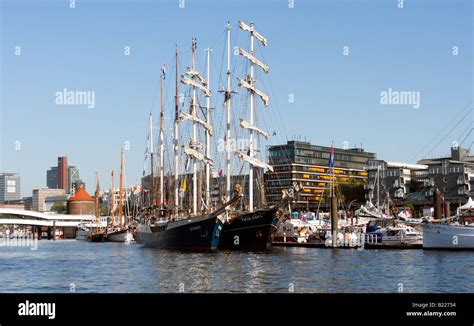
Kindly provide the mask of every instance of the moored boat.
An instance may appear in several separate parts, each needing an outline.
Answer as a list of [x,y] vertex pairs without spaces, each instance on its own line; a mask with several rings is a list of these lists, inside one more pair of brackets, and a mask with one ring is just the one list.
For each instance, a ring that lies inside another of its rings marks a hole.
[[423,230],[423,249],[436,249],[459,250],[474,250],[474,203],[470,197],[466,204],[458,208],[458,211],[456,216],[442,220],[438,223],[426,223]]
[[204,215],[204,216],[193,217],[192,219],[185,219],[173,221],[167,220],[162,220],[149,225],[145,224],[139,224],[137,231],[137,242],[144,245],[145,247],[158,248],[178,249],[183,250],[204,250],[204,251],[217,249],[219,242],[222,229],[222,222],[218,217]]
[[89,232],[87,239],[88,241],[93,242],[103,242],[107,241],[107,233],[103,232]]
[[397,224],[390,226],[380,228],[373,231],[365,233],[365,247],[370,248],[374,248],[389,247],[391,248],[402,247],[421,248],[423,241],[423,233],[417,230],[413,227],[402,223],[397,223]]
[[223,229],[219,246],[220,249],[238,250],[264,250],[270,248],[272,239],[271,236],[276,229],[276,224],[278,220],[277,212],[279,208],[275,207],[265,209],[261,209],[251,212],[238,213],[223,224]]
[[123,243],[127,242],[132,242],[134,239],[133,234],[127,229],[118,229],[116,230],[107,232],[107,241],[112,242],[121,242]]
[[423,249],[438,249],[461,250],[474,250],[474,227],[458,225],[428,223],[424,226],[423,237]]

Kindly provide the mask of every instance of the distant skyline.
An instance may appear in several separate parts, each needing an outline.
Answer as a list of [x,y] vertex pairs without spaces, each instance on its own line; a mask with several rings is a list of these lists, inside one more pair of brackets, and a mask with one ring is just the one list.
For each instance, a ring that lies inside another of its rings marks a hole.
[[[225,84],[225,23],[232,23],[232,44],[247,48],[248,44],[238,26],[238,20],[255,23],[257,30],[268,38],[268,46],[257,50],[256,55],[271,67],[269,74],[258,81],[258,86],[270,95],[270,99],[269,118],[260,122],[270,133],[277,132],[269,141],[274,144],[297,138],[322,146],[356,146],[377,154],[377,159],[413,163],[421,158],[448,155],[452,144],[472,147],[473,97],[474,90],[473,17],[474,4],[469,0],[405,0],[401,9],[397,0],[323,1],[295,0],[293,8],[288,0],[185,1],[182,9],[179,1],[142,1],[76,0],[74,9],[67,0],[30,1],[0,0],[1,30],[0,172],[16,172],[22,176],[22,196],[30,196],[32,189],[46,187],[46,170],[56,165],[58,156],[67,156],[70,163],[78,168],[89,192],[94,190],[96,169],[103,189],[110,188],[110,170],[120,171],[120,148],[126,144],[130,147],[125,152],[127,186],[138,183],[143,172],[148,114],[152,111],[157,120],[159,115],[159,75],[162,64],[168,65],[165,83],[167,124],[172,116],[174,88],[174,50],[177,42],[180,50],[180,75],[190,63],[191,37],[198,37],[197,61],[202,72],[205,63],[205,48],[212,48],[212,82],[215,123],[222,123],[222,95],[216,90]],[[66,105],[67,90],[84,92],[83,105]],[[222,137],[223,126],[216,128],[218,137]],[[215,171],[222,167],[221,162],[215,162]],[[236,74],[243,71],[241,66],[235,66]]]

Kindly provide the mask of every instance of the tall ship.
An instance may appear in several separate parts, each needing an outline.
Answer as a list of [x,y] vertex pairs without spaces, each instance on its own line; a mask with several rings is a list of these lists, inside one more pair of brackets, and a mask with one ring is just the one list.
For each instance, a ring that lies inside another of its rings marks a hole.
[[467,203],[459,207],[455,216],[445,219],[438,223],[429,222],[425,224],[423,231],[423,249],[437,249],[460,250],[474,250],[474,202],[469,196]]
[[[154,170],[153,123],[150,113],[148,144],[151,166],[149,191],[137,230],[137,241],[151,247],[201,248],[231,250],[263,250],[268,249],[286,198],[276,205],[270,206],[266,202],[264,170],[273,171],[273,167],[260,158],[264,149],[259,148],[260,139],[269,140],[269,134],[258,126],[258,104],[262,103],[264,107],[269,107],[269,96],[256,87],[258,74],[268,74],[270,68],[255,56],[255,45],[267,46],[267,39],[257,32],[253,23],[248,25],[239,20],[239,27],[249,40],[248,51],[238,47],[240,66],[245,67],[244,78],[237,77],[239,89],[246,93],[235,100],[232,82],[232,73],[237,65],[231,67],[231,59],[234,49],[231,45],[231,24],[226,25],[226,45],[227,63],[226,78],[218,78],[227,84],[218,91],[224,94],[221,119],[216,119],[221,124],[213,124],[210,85],[211,49],[206,49],[206,77],[200,74],[196,61],[196,38],[192,40],[191,63],[179,80],[186,88],[182,93],[189,101],[189,111],[185,106],[186,101],[178,99],[178,51],[176,46],[175,61],[175,86],[173,140],[172,144],[174,159],[164,160],[165,145],[166,147],[163,90],[163,82],[165,78],[165,64],[160,77],[161,107],[159,129],[159,186],[155,184]],[[216,149],[219,140],[214,135],[222,130],[224,145],[222,150]],[[223,168],[219,169],[219,177],[211,170],[222,163]],[[174,166],[169,163],[170,174],[164,173],[166,162],[173,162]],[[241,104],[234,113],[234,101]],[[241,139],[246,140],[244,145],[235,146]],[[216,181],[218,185],[217,196],[215,189]],[[183,164],[181,157],[186,158]]]
[[[226,178],[225,201],[229,201],[231,194],[231,159],[232,153],[248,165],[249,170],[247,186],[248,190],[248,198],[244,197],[240,210],[229,210],[225,218],[219,248],[227,250],[261,250],[268,249],[271,245],[272,235],[276,230],[278,220],[280,205],[267,207],[265,197],[265,185],[263,179],[263,169],[273,171],[273,167],[257,158],[258,151],[255,140],[259,137],[269,138],[269,133],[256,126],[257,102],[255,98],[259,98],[265,107],[269,107],[269,96],[256,87],[256,79],[255,68],[261,69],[266,75],[269,71],[269,67],[257,58],[254,53],[255,41],[260,42],[262,46],[267,46],[267,39],[261,34],[257,32],[253,23],[248,25],[239,20],[239,28],[243,31],[249,33],[250,38],[248,51],[238,47],[238,53],[246,62],[248,66],[246,78],[237,77],[239,87],[246,90],[247,94],[248,116],[249,120],[239,119],[241,128],[247,132],[248,144],[245,150],[239,149],[232,151],[230,144],[233,136],[231,132],[232,111],[232,97],[233,93],[231,81],[231,45],[230,36],[231,26],[229,22],[226,26],[227,34],[227,85],[224,92],[225,96],[224,104],[226,112],[226,133],[225,137],[226,167]],[[260,188],[258,205],[255,205],[254,194],[254,179]],[[240,184],[234,186],[234,194],[239,194],[243,191]]]
[[[178,49],[176,45],[175,62],[175,112],[173,134],[174,172],[174,178],[167,177],[168,185],[165,190],[165,162],[164,156],[165,146],[165,126],[163,90],[163,82],[165,78],[166,69],[165,64],[161,70],[160,81],[161,107],[160,113],[159,142],[160,161],[159,166],[159,192],[156,191],[154,179],[154,165],[153,126],[152,117],[150,113],[148,143],[151,160],[150,187],[148,205],[142,209],[136,235],[137,241],[147,247],[187,250],[213,250],[218,248],[223,224],[221,216],[229,206],[235,203],[239,199],[240,195],[234,198],[217,209],[211,209],[208,199],[207,190],[205,202],[198,194],[198,177],[201,181],[202,173],[198,173],[198,168],[204,165],[206,173],[206,187],[209,187],[211,159],[210,154],[210,138],[212,134],[212,126],[210,122],[210,98],[211,94],[207,81],[196,69],[195,55],[197,43],[193,37],[191,50],[192,56],[192,64],[181,78],[181,83],[189,86],[192,95],[189,107],[189,113],[179,109],[178,90]],[[192,123],[192,135],[188,145],[182,145],[179,138],[180,124],[185,122]],[[187,202],[187,209],[183,204],[187,186],[189,164],[192,166],[192,199]],[[206,115],[203,119],[199,113],[202,111],[197,99],[198,90],[206,96]],[[171,205],[165,205],[165,191],[169,194],[171,188],[174,188],[174,197]],[[182,148],[186,156],[186,163],[183,172],[180,168],[180,158]],[[199,138],[204,127],[206,153],[202,152],[202,144]],[[209,65],[210,55],[210,49],[207,53],[208,70],[208,80],[210,71]],[[160,198],[155,198],[158,192]],[[182,180],[179,179],[182,171]]]

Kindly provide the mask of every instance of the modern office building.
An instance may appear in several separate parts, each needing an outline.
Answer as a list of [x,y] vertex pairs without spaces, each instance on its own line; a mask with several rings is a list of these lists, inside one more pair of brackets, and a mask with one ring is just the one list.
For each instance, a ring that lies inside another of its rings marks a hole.
[[[281,201],[282,191],[290,188],[294,181],[301,182],[303,186],[302,193],[291,202],[292,210],[317,210],[323,195],[328,190],[331,177],[332,169],[328,167],[331,147],[314,145],[308,142],[298,141],[288,141],[287,144],[268,147],[269,164],[273,166],[275,172],[267,172],[265,176],[267,200],[270,205]],[[338,184],[352,183],[357,184],[366,184],[368,179],[368,161],[375,159],[375,154],[359,148],[343,149],[334,147],[334,177]]]
[[42,188],[40,189],[35,189],[33,190],[32,201],[32,205],[31,209],[34,211],[43,212],[47,211],[47,208],[45,202],[46,198],[53,196],[64,195],[66,190],[62,189],[58,189]]
[[21,179],[19,173],[0,173],[0,203],[3,203],[11,201],[16,201],[21,199]]
[[46,180],[46,184],[48,188],[53,189],[58,189],[58,168],[59,167],[55,166],[47,170]]

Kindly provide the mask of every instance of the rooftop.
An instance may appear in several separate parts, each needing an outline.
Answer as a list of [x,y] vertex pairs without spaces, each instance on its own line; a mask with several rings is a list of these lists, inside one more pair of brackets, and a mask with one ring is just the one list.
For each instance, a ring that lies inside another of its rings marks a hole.
[[83,187],[81,187],[76,190],[74,195],[69,198],[68,201],[93,201],[94,199],[87,193]]
[[427,169],[428,167],[428,165],[420,164],[415,164],[398,162],[390,161],[386,161],[387,165],[390,167],[396,167],[412,169]]

